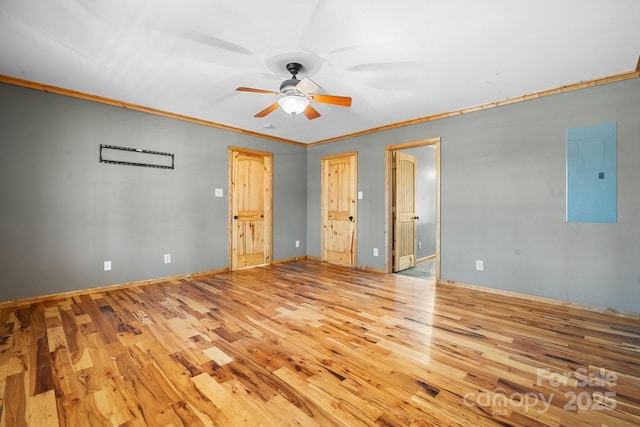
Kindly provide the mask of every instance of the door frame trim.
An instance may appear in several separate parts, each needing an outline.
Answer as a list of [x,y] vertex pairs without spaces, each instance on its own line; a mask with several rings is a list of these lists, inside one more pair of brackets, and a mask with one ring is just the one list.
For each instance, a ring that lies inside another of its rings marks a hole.
[[269,223],[269,232],[265,237],[269,240],[266,242],[267,250],[267,254],[270,265],[273,261],[273,170],[273,153],[269,152],[234,146],[229,146],[228,149],[228,237],[228,271],[233,271],[233,228],[234,224],[233,217],[233,194],[232,190],[233,186],[233,152],[240,152],[250,154],[259,155],[269,159],[270,175],[269,190],[268,209],[265,205],[265,216],[264,221]]
[[393,273],[393,259],[391,249],[393,246],[393,218],[392,207],[393,203],[392,199],[392,180],[393,152],[405,149],[424,146],[434,145],[436,150],[436,225],[436,281],[441,280],[441,172],[441,137],[434,137],[418,140],[390,145],[385,147],[385,232],[387,239],[385,250],[385,272],[389,273]]

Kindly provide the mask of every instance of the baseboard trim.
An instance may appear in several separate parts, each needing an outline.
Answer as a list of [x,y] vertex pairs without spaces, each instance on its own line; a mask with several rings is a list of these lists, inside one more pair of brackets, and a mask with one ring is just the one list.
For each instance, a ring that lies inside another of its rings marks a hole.
[[370,272],[380,274],[389,274],[384,270],[373,267],[361,265],[360,266],[356,266],[355,269],[362,270],[368,272]]
[[71,291],[57,293],[0,302],[0,308],[4,308],[12,306],[20,306],[43,302],[50,300],[70,298],[88,294],[113,291],[129,287],[138,287],[169,282],[177,282],[181,280],[191,280],[223,273],[228,272],[228,268],[215,269],[192,273],[188,273],[177,275],[131,282],[110,285]]
[[387,274],[385,270],[372,267],[364,265],[358,265],[353,267],[343,266],[337,264],[333,264],[322,261],[319,257],[307,255],[305,258],[307,260],[320,263],[324,263],[328,265],[344,268],[350,268],[370,272],[381,274]]
[[416,260],[416,264],[417,264],[431,260],[436,258],[437,255],[435,254],[427,256],[426,257],[420,258]]
[[[0,308],[26,305],[59,299],[71,298],[88,294],[113,291],[129,287],[138,287],[170,282],[177,282],[181,280],[190,280],[218,274],[225,273],[230,271],[228,267],[215,269],[192,273],[188,273],[158,278],[123,283],[56,293],[5,301],[0,301]],[[319,258],[311,257],[304,255],[304,256],[284,258],[272,261],[272,264],[277,264],[302,260],[311,260],[320,262]]]
[[596,306],[569,301],[533,295],[512,291],[507,291],[483,286],[448,280],[440,280],[435,285],[453,286],[466,289],[479,291],[487,293],[521,299],[533,302],[538,302],[552,305],[561,306],[571,309],[582,310],[632,319],[640,321],[640,313],[631,312],[627,311],[604,307]]
[[279,259],[272,262],[274,264],[279,264],[288,262],[292,262],[305,260],[309,259],[308,258],[307,254],[302,256],[291,257]]
[[[20,306],[43,302],[49,300],[70,298],[88,294],[113,291],[129,287],[139,287],[162,283],[183,281],[201,278],[229,272],[228,267],[164,277],[91,288],[58,293],[7,301],[0,301],[0,309],[15,306]],[[493,294],[521,299],[534,302],[539,302],[573,309],[582,310],[632,319],[640,321],[640,313],[590,305],[581,303],[503,290],[451,280],[439,280],[435,285],[452,286]],[[297,257],[291,257],[274,260],[272,264],[278,264],[305,260],[313,262],[324,263],[319,257],[305,255]],[[377,268],[366,266],[357,266],[353,269],[380,274],[393,274]],[[342,266],[326,263],[337,268]],[[424,257],[429,259],[434,257]]]
[[[14,306],[20,306],[43,302],[50,300],[70,298],[94,293],[107,292],[113,291],[129,287],[139,287],[162,283],[173,282],[177,282],[181,280],[191,280],[223,273],[230,271],[228,267],[215,269],[192,273],[188,273],[158,278],[123,283],[56,293],[5,301],[0,301],[0,308],[4,308]],[[305,256],[285,258],[272,261],[276,264],[308,259],[306,255]]]

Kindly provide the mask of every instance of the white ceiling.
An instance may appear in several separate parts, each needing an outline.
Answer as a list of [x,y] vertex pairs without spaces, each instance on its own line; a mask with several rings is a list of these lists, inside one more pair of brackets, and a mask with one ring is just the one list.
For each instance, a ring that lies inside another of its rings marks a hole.
[[[287,1],[269,0],[0,0],[0,74],[52,85],[184,115],[279,138],[306,143],[320,141],[399,122],[519,96],[569,84],[635,70],[640,52],[640,0],[305,0]],[[352,108],[313,103],[322,116],[312,121],[303,116],[291,118],[279,109],[262,119],[252,116],[276,101],[276,95],[236,92],[238,85],[277,91],[281,81],[290,78],[284,64],[299,61],[307,68],[299,77],[309,76],[321,86],[320,93],[353,97]]]

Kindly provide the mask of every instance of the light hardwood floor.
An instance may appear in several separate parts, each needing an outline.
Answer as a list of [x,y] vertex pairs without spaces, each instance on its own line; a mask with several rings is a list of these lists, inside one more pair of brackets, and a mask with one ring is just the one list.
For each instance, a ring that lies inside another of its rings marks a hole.
[[620,317],[565,305],[531,301],[404,276],[355,271],[307,260],[216,275],[195,280],[176,280],[20,305],[6,305],[0,309],[0,427],[33,426],[373,426],[614,425],[640,426],[640,316]]

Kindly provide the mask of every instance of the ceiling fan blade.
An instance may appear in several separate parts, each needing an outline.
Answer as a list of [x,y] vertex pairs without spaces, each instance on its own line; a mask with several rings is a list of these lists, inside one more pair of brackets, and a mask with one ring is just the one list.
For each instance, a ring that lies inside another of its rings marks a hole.
[[345,107],[350,107],[352,99],[349,97],[328,95],[317,94],[307,96],[312,101],[331,104],[337,105]]
[[256,114],[255,113],[254,117],[264,117],[269,114],[275,110],[279,107],[279,104],[277,102],[275,103]]
[[316,91],[320,89],[320,86],[307,77],[305,77],[295,86],[294,90],[302,95],[306,95]]
[[303,112],[308,119],[311,120],[320,117],[320,113],[314,108],[310,105],[308,105]]
[[276,94],[276,95],[280,92],[271,91],[260,89],[251,88],[245,87],[239,87],[235,89],[237,91],[252,92],[257,93]]

